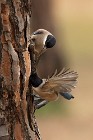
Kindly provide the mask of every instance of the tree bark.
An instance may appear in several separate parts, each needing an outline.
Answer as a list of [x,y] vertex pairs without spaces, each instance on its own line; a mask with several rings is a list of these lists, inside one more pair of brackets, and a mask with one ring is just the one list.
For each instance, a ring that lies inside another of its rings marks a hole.
[[[30,26],[31,8],[31,0],[0,0],[0,140],[28,140],[37,139],[36,135],[35,134],[36,131],[34,129],[34,134],[32,130],[31,132],[31,127],[36,127],[33,125],[31,126],[29,121],[28,118],[27,109],[28,111],[28,106],[30,106],[30,112],[33,111],[33,103],[31,94],[29,90],[29,77],[31,72],[30,61],[30,55],[28,51],[28,44],[30,37],[30,30],[31,24]],[[35,120],[34,115],[34,113],[32,116],[34,121]],[[27,101],[26,99],[27,96]]]

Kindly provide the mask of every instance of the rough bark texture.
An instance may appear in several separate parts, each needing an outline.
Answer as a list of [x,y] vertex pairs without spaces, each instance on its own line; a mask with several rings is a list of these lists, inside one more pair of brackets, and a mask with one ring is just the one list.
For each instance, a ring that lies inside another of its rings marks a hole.
[[[31,107],[33,108],[33,104],[31,105],[31,99],[32,99],[28,84],[30,74],[31,70],[30,63],[30,55],[28,51],[28,42],[30,35],[30,26],[31,6],[31,0],[0,0],[0,140],[29,140],[36,139],[33,132],[31,129],[32,126],[28,124],[30,123],[28,119],[27,108],[30,103],[30,110],[31,112]],[[26,98],[26,93],[27,95],[27,101]],[[34,130],[34,125],[33,128]]]

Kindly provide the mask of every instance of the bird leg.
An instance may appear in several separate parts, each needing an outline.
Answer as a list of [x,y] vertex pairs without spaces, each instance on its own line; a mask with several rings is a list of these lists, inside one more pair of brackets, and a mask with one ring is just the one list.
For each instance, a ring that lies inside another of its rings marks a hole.
[[41,99],[40,96],[34,95],[34,99],[35,109],[39,109],[47,104],[49,101],[45,100],[46,99]]

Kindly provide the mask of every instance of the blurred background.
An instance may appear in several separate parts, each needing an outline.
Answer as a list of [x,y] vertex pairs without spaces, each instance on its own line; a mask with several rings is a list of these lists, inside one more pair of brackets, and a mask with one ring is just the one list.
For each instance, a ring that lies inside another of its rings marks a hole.
[[57,40],[57,44],[53,49],[48,51],[42,58],[42,62],[40,62],[38,72],[42,77],[45,77],[54,71],[55,68],[58,68],[59,72],[63,66],[70,67],[74,70],[78,72],[79,76],[77,86],[72,92],[74,96],[74,100],[69,101],[64,99],[60,97],[60,99],[56,102],[50,103],[41,109],[36,112],[37,118],[38,123],[41,134],[43,140],[93,140],[93,84],[93,0],[57,0],[34,0],[32,4],[33,5],[32,14],[32,32],[39,28],[43,28],[48,30],[54,34]]

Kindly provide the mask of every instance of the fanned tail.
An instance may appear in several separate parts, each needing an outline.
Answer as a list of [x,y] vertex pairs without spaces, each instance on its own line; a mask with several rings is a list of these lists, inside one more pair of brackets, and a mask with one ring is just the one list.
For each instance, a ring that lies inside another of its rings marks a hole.
[[58,83],[60,85],[60,89],[62,89],[62,91],[70,92],[72,89],[73,88],[77,87],[76,86],[78,75],[78,73],[73,71],[70,71],[70,69],[67,69],[63,68],[61,72],[57,74],[57,71],[55,72],[51,78],[51,80],[54,80],[54,83]]

